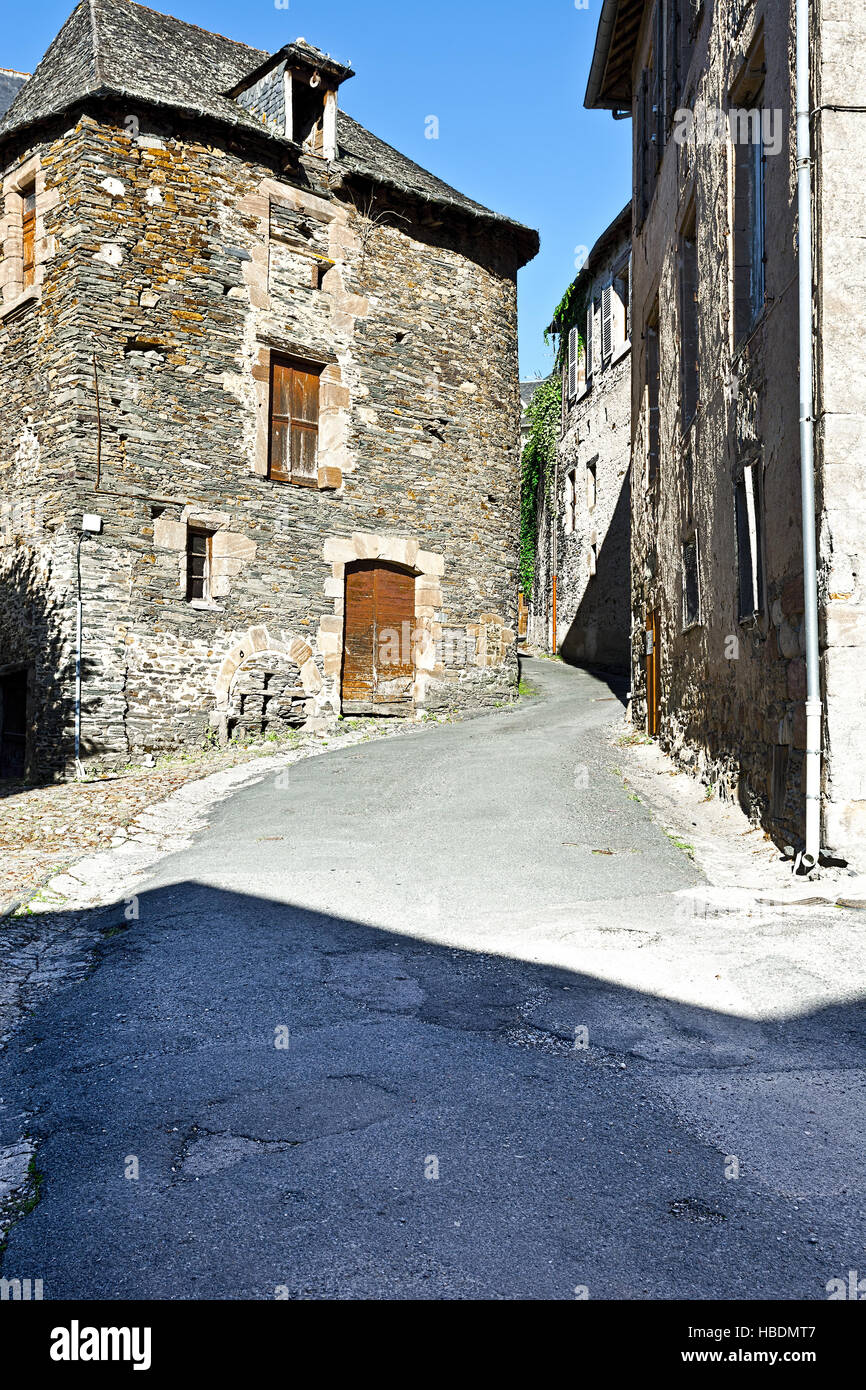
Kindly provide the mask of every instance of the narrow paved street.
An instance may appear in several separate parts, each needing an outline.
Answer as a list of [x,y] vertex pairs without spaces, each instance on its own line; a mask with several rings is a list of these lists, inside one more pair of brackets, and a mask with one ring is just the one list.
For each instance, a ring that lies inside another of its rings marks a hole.
[[828,1279],[865,1267],[862,981],[849,972],[844,999],[827,984],[848,925],[843,911],[804,922],[720,907],[701,913],[702,874],[624,785],[607,729],[620,707],[604,682],[555,662],[525,663],[538,697],[477,718],[320,756],[239,792],[216,808],[209,827],[188,850],[163,861],[138,897],[135,921],[116,908],[91,974],[59,993],[17,1031],[2,1062],[1,1146],[31,1134],[43,1178],[39,1203],[11,1229],[2,1274],[44,1279],[45,1298],[555,1298],[825,1298]]

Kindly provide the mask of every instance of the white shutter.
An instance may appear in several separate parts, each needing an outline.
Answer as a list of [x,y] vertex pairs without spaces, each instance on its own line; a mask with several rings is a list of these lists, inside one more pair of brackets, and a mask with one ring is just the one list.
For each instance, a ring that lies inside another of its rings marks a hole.
[[602,321],[602,358],[604,362],[611,356],[612,350],[613,336],[612,313],[612,285],[606,284],[602,292],[602,307],[601,311]]
[[588,380],[593,372],[593,318],[594,306],[591,300],[587,309],[586,330],[586,374]]
[[569,399],[573,398],[577,392],[578,342],[577,328],[572,328],[569,333],[568,344],[568,393]]

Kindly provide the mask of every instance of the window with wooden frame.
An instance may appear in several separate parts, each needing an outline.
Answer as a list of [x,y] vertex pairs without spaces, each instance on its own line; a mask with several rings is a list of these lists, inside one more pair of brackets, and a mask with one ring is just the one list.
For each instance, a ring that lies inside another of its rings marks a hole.
[[268,476],[274,480],[310,487],[317,487],[320,369],[312,365],[272,356],[270,375],[269,455]]
[[23,290],[33,286],[35,282],[36,204],[35,183],[21,189],[20,194],[22,201],[22,278]]
[[199,528],[190,527],[187,532],[186,558],[187,562],[187,591],[186,596],[188,602],[208,602],[211,597],[212,546],[213,532]]
[[744,465],[740,478],[735,482],[735,512],[738,578],[738,620],[743,623],[758,617],[763,610],[763,555],[762,514],[758,463]]
[[763,122],[765,57],[763,36],[759,35],[730,94],[731,111],[729,117],[733,150],[733,169],[732,250],[733,254],[734,346],[740,345],[750,334],[765,308],[765,191],[766,159]]
[[614,271],[613,282],[613,289],[615,298],[618,303],[617,311],[619,322],[616,338],[615,347],[623,346],[630,341],[631,331],[630,310],[631,288],[631,255],[625,263]]

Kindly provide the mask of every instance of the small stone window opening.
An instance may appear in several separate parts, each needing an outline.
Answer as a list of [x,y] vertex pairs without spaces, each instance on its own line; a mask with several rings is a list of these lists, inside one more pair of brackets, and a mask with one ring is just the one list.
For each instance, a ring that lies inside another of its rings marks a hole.
[[598,549],[597,542],[592,542],[589,548],[588,555],[588,568],[590,577],[596,576],[597,571]]
[[22,208],[22,285],[25,290],[33,286],[35,281],[36,262],[35,258],[36,230],[36,199],[35,184],[30,184],[21,190]]
[[577,524],[577,469],[571,469],[566,473],[565,482],[565,500],[564,527],[566,534],[574,534]]
[[268,476],[274,480],[304,486],[317,487],[318,478],[319,371],[314,367],[273,357],[271,364],[269,432],[270,439]]
[[682,552],[683,596],[683,630],[701,623],[699,569],[697,536],[695,535],[683,543]]
[[744,623],[758,616],[763,610],[762,514],[757,463],[744,466],[742,474],[735,486],[735,508],[738,580],[738,620]]
[[211,596],[212,549],[213,532],[197,528],[189,528],[187,535],[187,602],[208,602]]
[[597,465],[595,461],[586,463],[586,492],[588,509],[591,511],[595,508],[597,500]]

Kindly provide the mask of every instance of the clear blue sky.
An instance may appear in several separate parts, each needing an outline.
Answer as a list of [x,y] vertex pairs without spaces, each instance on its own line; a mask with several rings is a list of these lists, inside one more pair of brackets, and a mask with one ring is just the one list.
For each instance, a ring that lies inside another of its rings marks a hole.
[[[341,89],[344,109],[382,138],[470,196],[539,230],[541,253],[519,276],[522,375],[547,372],[552,358],[541,337],[552,310],[574,274],[575,246],[590,246],[630,197],[630,121],[614,122],[607,112],[586,112],[582,105],[601,1],[588,0],[588,8],[577,9],[573,0],[434,0],[361,0],[289,0],[288,8],[277,8],[274,0],[161,0],[151,7],[271,52],[299,35],[354,67],[357,75]],[[74,5],[74,0],[42,0],[35,6],[0,0],[0,65],[31,72]],[[439,139],[425,139],[425,119],[438,116]]]

